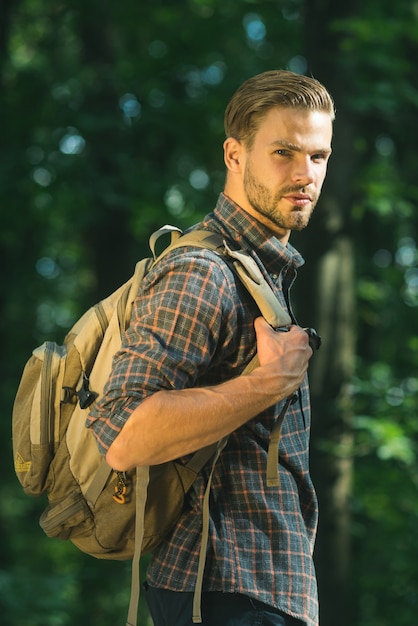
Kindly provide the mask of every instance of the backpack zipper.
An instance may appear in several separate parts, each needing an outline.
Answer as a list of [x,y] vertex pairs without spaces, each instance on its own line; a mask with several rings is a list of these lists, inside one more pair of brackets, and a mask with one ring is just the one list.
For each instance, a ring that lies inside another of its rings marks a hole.
[[53,441],[53,429],[54,431],[53,421],[49,419],[49,415],[53,414],[52,385],[52,364],[54,348],[53,342],[46,341],[45,345],[45,349],[43,367],[43,374],[41,380],[41,412],[40,435],[40,445],[48,444]]
[[55,342],[46,341],[44,349],[43,370],[41,378],[40,409],[41,418],[40,421],[40,439],[39,443],[42,445],[54,444],[54,419],[49,418],[55,414],[54,405],[54,382],[58,375],[61,360],[66,351],[64,347],[58,346]]

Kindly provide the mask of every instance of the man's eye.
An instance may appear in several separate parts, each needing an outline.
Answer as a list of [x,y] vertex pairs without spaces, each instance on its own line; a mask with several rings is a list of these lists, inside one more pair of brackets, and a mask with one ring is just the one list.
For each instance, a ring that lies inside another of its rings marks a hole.
[[319,154],[315,154],[311,157],[313,161],[318,162],[325,160],[326,160],[327,156],[326,154],[322,153],[317,153]]

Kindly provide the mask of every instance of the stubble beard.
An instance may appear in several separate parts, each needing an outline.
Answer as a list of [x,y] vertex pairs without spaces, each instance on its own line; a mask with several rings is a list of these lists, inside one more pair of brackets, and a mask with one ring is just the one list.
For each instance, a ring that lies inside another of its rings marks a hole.
[[286,230],[294,230],[299,231],[304,229],[308,224],[318,198],[313,198],[309,212],[304,211],[300,207],[296,206],[288,213],[281,211],[279,207],[280,200],[286,195],[301,192],[301,186],[285,187],[274,193],[257,179],[252,173],[251,168],[247,167],[244,176],[244,189],[248,200],[252,207],[259,213],[270,220],[276,227]]

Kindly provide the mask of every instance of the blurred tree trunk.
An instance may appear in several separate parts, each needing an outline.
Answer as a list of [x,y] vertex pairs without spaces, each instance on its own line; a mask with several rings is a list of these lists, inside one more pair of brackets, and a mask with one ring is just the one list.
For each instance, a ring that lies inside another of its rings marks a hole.
[[12,13],[18,10],[20,2],[17,0],[3,0],[0,6],[0,84],[3,85],[3,65],[5,60],[6,60],[9,41],[9,34],[12,17]]
[[320,520],[315,556],[319,587],[321,626],[347,626],[351,624],[348,599],[350,542],[350,502],[352,475],[352,444],[350,383],[354,369],[356,325],[355,308],[354,244],[350,226],[354,172],[354,127],[344,106],[350,84],[343,72],[344,60],[339,52],[339,40],[332,26],[336,19],[341,19],[354,10],[352,1],[344,4],[313,0],[307,5],[306,24],[306,55],[308,62],[308,72],[326,85],[335,99],[337,111],[332,154],[327,179],[316,212],[306,234],[299,235],[303,241],[299,246],[307,262],[306,267],[300,273],[297,300],[304,324],[315,326],[324,339],[321,349],[313,358],[310,375],[313,413],[311,465],[320,505]]
[[[134,242],[130,232],[129,221],[130,217],[127,202],[126,174],[123,165],[127,148],[123,131],[122,113],[118,108],[118,102],[123,93],[123,82],[116,71],[118,54],[114,41],[120,36],[119,25],[111,22],[111,12],[102,11],[101,3],[96,0],[90,0],[90,3],[79,2],[76,24],[79,32],[82,64],[95,78],[85,89],[83,106],[85,117],[85,129],[88,136],[90,159],[94,166],[94,176],[90,179],[88,188],[90,209],[95,214],[84,234],[85,247],[90,250],[90,258],[96,274],[96,292],[91,300],[96,300],[105,296],[127,279],[134,268],[134,263],[141,255],[133,250]],[[99,123],[94,123],[95,118],[100,119]]]

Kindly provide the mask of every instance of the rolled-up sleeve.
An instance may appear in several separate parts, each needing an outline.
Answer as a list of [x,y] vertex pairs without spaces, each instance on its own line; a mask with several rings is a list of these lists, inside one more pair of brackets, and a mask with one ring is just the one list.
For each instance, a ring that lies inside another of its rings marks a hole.
[[131,321],[120,350],[114,357],[111,374],[105,387],[103,397],[99,398],[88,417],[87,424],[94,432],[101,452],[105,453],[133,411],[143,399],[161,389],[175,389],[190,388],[204,380],[208,370],[216,368],[234,349],[237,310],[234,301],[235,282],[233,274],[226,264],[212,252],[205,250],[183,252],[176,250],[155,266],[144,280],[141,290],[134,303]]

